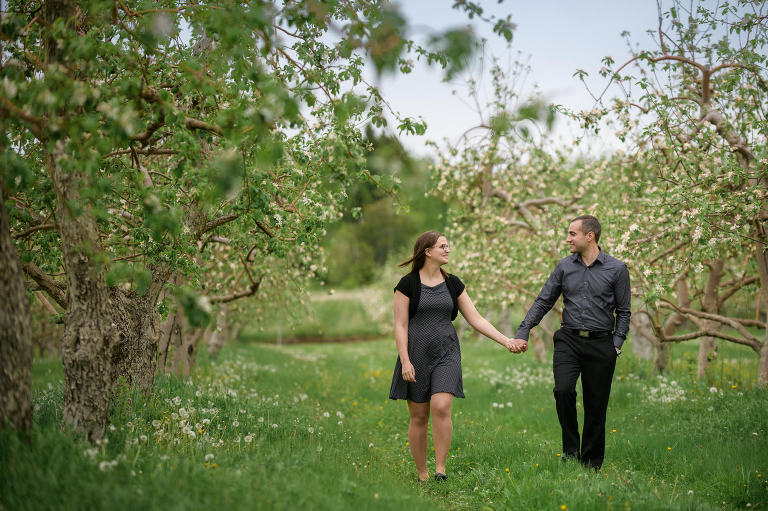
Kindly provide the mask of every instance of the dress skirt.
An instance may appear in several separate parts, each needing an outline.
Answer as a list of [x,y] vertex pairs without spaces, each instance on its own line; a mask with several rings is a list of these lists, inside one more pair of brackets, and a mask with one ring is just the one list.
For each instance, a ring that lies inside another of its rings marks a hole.
[[432,287],[421,284],[421,294],[416,314],[409,320],[408,331],[408,354],[415,371],[415,383],[405,381],[402,377],[402,366],[399,355],[396,362],[389,395],[390,399],[405,399],[421,403],[430,401],[432,394],[444,392],[453,394],[456,398],[464,398],[461,364],[461,356],[458,337],[450,318],[453,307],[453,302],[446,283],[442,283]]

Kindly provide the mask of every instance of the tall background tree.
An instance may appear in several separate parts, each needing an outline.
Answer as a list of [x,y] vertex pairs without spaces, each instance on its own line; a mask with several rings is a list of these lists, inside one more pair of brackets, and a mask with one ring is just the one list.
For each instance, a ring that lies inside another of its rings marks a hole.
[[[98,441],[107,423],[111,389],[121,376],[148,392],[156,370],[158,344],[168,330],[180,337],[209,323],[212,306],[272,288],[284,295],[298,294],[323,264],[316,260],[320,243],[352,183],[370,179],[386,190],[394,187],[365,169],[366,142],[361,128],[368,124],[382,128],[393,119],[398,130],[423,133],[425,124],[390,111],[371,79],[384,72],[410,72],[413,58],[456,72],[467,55],[467,31],[449,31],[434,38],[435,52],[406,40],[404,18],[387,2],[365,1],[222,3],[59,0],[6,2],[2,20],[3,45],[0,99],[6,179],[16,185],[6,204],[12,233],[31,289],[42,291],[61,308],[64,325],[62,352],[65,374],[64,424]],[[496,33],[511,39],[510,20],[492,20]],[[483,12],[474,2],[457,2],[455,7],[474,16]],[[192,356],[197,340],[175,343]],[[159,312],[178,319],[181,310],[184,320],[162,322]]]
[[766,200],[768,74],[765,3],[721,2],[716,10],[704,2],[659,4],[659,25],[652,33],[657,49],[637,50],[631,60],[618,66],[607,56],[601,74],[611,86],[595,96],[596,106],[587,112],[567,113],[595,136],[616,135],[627,149],[589,159],[578,158],[567,149],[553,149],[532,136],[529,120],[537,98],[526,99],[507,84],[515,81],[497,73],[495,97],[476,136],[443,153],[439,165],[436,193],[452,205],[453,235],[460,243],[465,271],[480,284],[479,298],[496,307],[529,305],[556,261],[567,254],[562,243],[564,226],[579,212],[597,214],[606,227],[600,244],[605,251],[627,262],[632,274],[635,335],[648,338],[658,349],[656,367],[663,371],[668,359],[667,343],[700,339],[699,375],[704,377],[718,339],[747,346],[759,356],[758,383],[768,384],[768,344],[760,309],[765,312]]

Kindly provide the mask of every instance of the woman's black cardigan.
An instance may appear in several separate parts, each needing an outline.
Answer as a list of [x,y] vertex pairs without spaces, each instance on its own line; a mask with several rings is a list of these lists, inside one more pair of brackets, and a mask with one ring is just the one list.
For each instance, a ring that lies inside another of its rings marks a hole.
[[[421,290],[421,281],[419,271],[407,274],[401,279],[393,291],[399,291],[410,299],[409,308],[409,320],[415,316],[418,306]],[[455,320],[458,313],[458,298],[466,287],[463,283],[457,276],[451,274],[447,274],[445,281],[453,302],[453,308],[451,316],[451,320]]]

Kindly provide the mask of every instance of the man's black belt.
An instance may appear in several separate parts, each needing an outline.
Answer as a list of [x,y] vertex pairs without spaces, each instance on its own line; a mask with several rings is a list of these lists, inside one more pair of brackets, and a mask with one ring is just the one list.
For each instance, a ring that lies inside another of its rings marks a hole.
[[614,332],[608,331],[595,331],[583,330],[568,328],[564,329],[568,331],[574,335],[585,338],[595,338],[608,336],[612,336]]

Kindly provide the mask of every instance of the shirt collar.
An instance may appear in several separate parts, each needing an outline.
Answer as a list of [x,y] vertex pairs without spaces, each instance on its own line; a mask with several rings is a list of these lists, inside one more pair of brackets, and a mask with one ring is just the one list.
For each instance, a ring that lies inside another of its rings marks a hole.
[[[601,248],[598,246],[599,252],[598,256],[595,261],[596,262],[600,262],[601,264],[605,264],[606,262],[607,255],[603,252]],[[582,255],[578,253],[574,253],[572,261],[575,263],[581,263],[583,262],[581,256]]]

